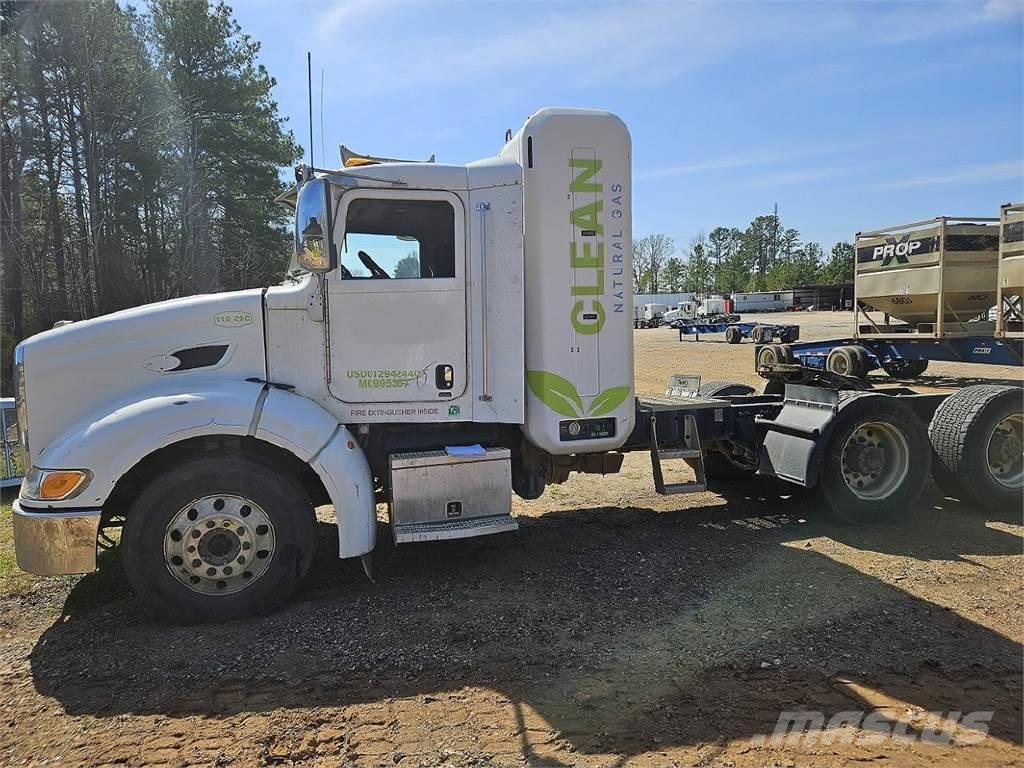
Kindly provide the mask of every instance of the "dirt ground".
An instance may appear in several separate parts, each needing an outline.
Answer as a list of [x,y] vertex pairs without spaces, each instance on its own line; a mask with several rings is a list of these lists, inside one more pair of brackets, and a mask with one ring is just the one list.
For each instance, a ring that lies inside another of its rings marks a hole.
[[[515,502],[521,531],[481,539],[393,547],[383,527],[375,557],[377,584],[368,583],[356,561],[338,561],[329,508],[322,509],[317,562],[299,594],[280,611],[263,619],[189,628],[161,625],[141,608],[120,577],[116,551],[103,555],[99,572],[82,578],[9,579],[0,603],[0,765],[315,765],[760,766],[925,765],[1004,766],[1022,764],[1022,641],[1024,637],[1024,531],[1020,511],[999,514],[966,507],[931,488],[910,515],[894,525],[846,529],[821,518],[814,494],[758,478],[702,494],[661,498],[654,493],[647,456],[632,453],[617,477],[575,476],[536,502]],[[730,347],[718,339],[679,342],[671,329],[636,330],[637,388],[641,394],[661,392],[671,372],[756,383],[750,343]],[[910,737],[880,739],[878,730],[853,726],[789,744],[768,740],[782,711],[867,712]],[[1020,369],[935,364],[915,386],[935,388],[959,387],[978,379],[1020,382]],[[953,744],[924,742],[932,715],[992,711],[987,737],[962,729]],[[846,334],[850,314],[796,314],[805,339]],[[0,517],[0,549],[10,541],[9,517]]]

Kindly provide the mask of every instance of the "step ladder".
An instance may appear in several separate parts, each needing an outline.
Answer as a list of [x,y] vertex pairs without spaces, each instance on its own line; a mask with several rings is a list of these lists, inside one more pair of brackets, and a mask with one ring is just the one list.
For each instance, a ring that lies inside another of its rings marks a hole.
[[[696,420],[692,414],[685,414],[684,420],[683,446],[663,449],[658,444],[656,414],[652,409],[649,413],[650,419],[650,451],[654,482],[657,493],[665,495],[700,492],[705,491],[707,487],[703,455]],[[686,482],[668,484],[664,482],[661,461],[676,459],[685,459],[695,474],[695,480]]]

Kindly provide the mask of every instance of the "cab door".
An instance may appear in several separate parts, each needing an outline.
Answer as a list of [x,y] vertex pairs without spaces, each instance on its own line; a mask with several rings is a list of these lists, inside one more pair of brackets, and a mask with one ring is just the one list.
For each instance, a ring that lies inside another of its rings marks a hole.
[[344,233],[338,244],[338,268],[327,283],[329,393],[345,403],[440,403],[460,397],[467,388],[465,244],[465,214],[459,197],[447,192],[399,190],[352,190],[342,195],[336,220]]

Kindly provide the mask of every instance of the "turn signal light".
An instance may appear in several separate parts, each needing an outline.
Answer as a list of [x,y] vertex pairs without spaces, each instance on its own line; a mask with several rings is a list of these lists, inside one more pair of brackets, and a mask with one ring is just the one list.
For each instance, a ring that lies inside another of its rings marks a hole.
[[85,481],[87,476],[85,472],[76,470],[69,471],[54,471],[46,472],[39,487],[38,498],[45,500],[57,500],[67,497]]

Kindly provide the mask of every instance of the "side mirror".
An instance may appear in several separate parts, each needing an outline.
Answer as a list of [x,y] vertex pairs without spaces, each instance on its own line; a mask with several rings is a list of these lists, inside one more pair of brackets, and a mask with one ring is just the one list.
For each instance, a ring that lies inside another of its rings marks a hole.
[[295,252],[298,263],[310,272],[325,273],[334,269],[337,262],[336,250],[332,241],[330,185],[326,179],[318,178],[306,181],[299,189],[296,210]]

